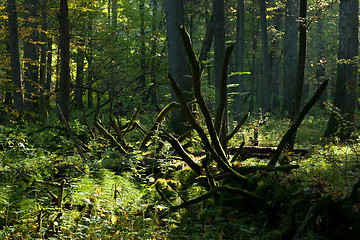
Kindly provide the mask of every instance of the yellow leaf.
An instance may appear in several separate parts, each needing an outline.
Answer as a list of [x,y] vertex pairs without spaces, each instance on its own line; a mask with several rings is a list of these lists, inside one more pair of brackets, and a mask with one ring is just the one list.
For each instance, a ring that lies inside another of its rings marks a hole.
[[101,193],[102,189],[100,187],[96,189],[96,192],[99,196]]

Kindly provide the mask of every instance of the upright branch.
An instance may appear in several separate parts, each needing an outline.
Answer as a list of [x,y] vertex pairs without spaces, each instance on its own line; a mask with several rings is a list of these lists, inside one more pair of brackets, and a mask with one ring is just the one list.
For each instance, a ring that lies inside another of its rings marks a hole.
[[245,114],[241,120],[231,133],[227,136],[227,141],[228,143],[231,139],[239,130],[243,125],[247,119],[250,115],[249,111],[247,114]]
[[[174,78],[169,74],[169,78],[171,82],[172,87],[177,96],[177,97],[187,119],[191,125],[197,132],[203,143],[206,151],[210,153],[212,158],[216,161],[220,168],[227,172],[230,172],[233,177],[239,181],[247,181],[246,177],[238,173],[231,168],[226,157],[222,158],[215,149],[217,148],[213,148],[205,132],[197,122],[194,117],[189,108],[181,90],[178,84]],[[217,145],[222,149],[222,148],[219,141],[217,141]]]
[[175,109],[177,109],[181,106],[178,103],[174,102],[172,102],[162,109],[157,118],[157,119],[151,128],[143,139],[139,149],[145,149],[146,144],[149,142],[154,133],[157,129],[159,125],[164,119],[169,112]]
[[[189,34],[187,32],[183,26],[179,23],[177,23],[179,28],[188,57],[190,63],[192,68],[194,94],[201,111],[203,114],[208,131],[213,145],[218,156],[227,164],[229,164],[227,160],[225,152],[223,148],[220,143],[219,137],[215,129],[210,112],[204,99],[201,92],[201,77],[202,71],[200,68],[200,64],[193,50]],[[201,127],[200,128],[202,131]]]
[[315,93],[313,97],[311,99],[303,108],[290,128],[286,133],[280,142],[272,158],[269,163],[269,165],[275,166],[279,158],[282,151],[286,145],[290,142],[293,135],[297,130],[305,116],[312,107],[317,101],[320,97],[321,95],[324,91],[328,83],[328,80],[325,80]]
[[215,129],[218,134],[220,133],[220,129],[223,121],[224,112],[226,108],[227,102],[227,77],[228,69],[230,58],[231,55],[235,45],[233,44],[229,46],[226,49],[224,57],[222,72],[221,78],[220,93],[220,99],[215,118]]

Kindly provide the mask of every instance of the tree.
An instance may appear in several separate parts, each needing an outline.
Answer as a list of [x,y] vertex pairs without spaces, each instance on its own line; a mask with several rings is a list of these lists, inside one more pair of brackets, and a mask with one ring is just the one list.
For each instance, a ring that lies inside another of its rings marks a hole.
[[345,129],[343,128],[340,136],[342,140],[349,138],[353,130],[353,126],[355,118],[355,109],[357,98],[356,89],[358,85],[358,75],[356,73],[358,69],[358,63],[357,59],[359,46],[358,39],[359,30],[358,29],[359,25],[358,21],[359,7],[358,9],[359,1],[357,0],[340,0],[339,17],[339,43],[338,54],[337,75],[333,105],[341,111],[338,114],[334,108],[329,120],[325,134],[326,138],[335,133],[338,129],[340,124],[350,125]]
[[[296,77],[293,100],[292,99],[291,120],[293,123],[297,118],[300,112],[300,108],[301,104],[304,82],[305,67],[306,57],[306,43],[307,33],[306,35],[307,29],[307,0],[300,0],[299,29],[299,40],[298,61],[297,72]],[[296,135],[296,130],[289,144],[289,149],[293,149],[295,141]]]
[[39,0],[25,0],[24,7],[25,5],[25,27],[29,33],[29,34],[24,37],[24,52],[23,56],[24,64],[24,69],[25,95],[25,106],[26,110],[30,113],[35,112],[35,104],[37,100],[38,95],[39,61],[39,45],[38,47],[39,37],[38,27],[39,25]]
[[40,35],[41,46],[40,48],[41,52],[40,57],[40,69],[39,86],[40,90],[39,103],[39,110],[40,120],[44,122],[48,119],[47,109],[45,96],[46,92],[46,72],[47,66],[46,68],[47,60],[47,37],[46,32],[48,27],[47,18],[47,0],[41,0],[41,13],[42,31]]
[[157,0],[152,0],[152,19],[153,23],[152,24],[151,29],[153,36],[151,39],[151,54],[152,58],[151,63],[151,71],[150,69],[151,75],[151,84],[149,89],[148,90],[148,98],[151,98],[151,105],[156,106],[157,104],[157,99],[156,88],[157,84],[156,79],[156,68],[158,64],[157,57],[156,58],[157,52],[157,40],[155,36],[157,30],[158,22],[157,20],[158,16],[158,5]]
[[217,106],[220,100],[220,84],[222,72],[222,66],[225,50],[225,5],[224,0],[214,0],[213,2],[214,34],[214,68],[215,90],[215,105]]
[[[177,21],[183,24],[184,22],[184,5],[183,0],[179,0],[175,1],[171,0],[165,0],[166,21],[167,31],[168,53],[169,70],[171,75],[178,83],[181,87],[187,101],[191,100],[192,85],[191,74],[185,51],[180,33],[176,24],[176,20]],[[186,120],[183,112],[177,111],[173,111],[171,122],[171,126],[175,133],[184,133],[188,128],[185,124]],[[172,90],[171,94],[172,100],[177,100],[175,93]]]
[[68,15],[68,4],[67,0],[60,0],[60,10],[59,14],[60,20],[59,18],[60,24],[60,43],[59,45],[60,49],[61,61],[59,95],[59,104],[66,120],[69,121],[70,115],[70,65],[69,67],[70,59],[70,29]]
[[284,41],[284,71],[283,94],[283,105],[282,112],[290,114],[291,105],[291,101],[293,97],[294,91],[297,67],[298,50],[297,46],[298,38],[298,5],[297,1],[293,0],[287,0],[286,3],[285,26]]
[[84,63],[85,58],[85,54],[83,42],[82,40],[80,45],[77,50],[76,65],[77,66],[76,71],[75,90],[74,100],[75,104],[75,107],[79,109],[83,109],[83,102],[82,97],[83,99],[84,81],[84,71],[85,61]]
[[7,0],[7,6],[9,30],[9,47],[11,66],[11,70],[12,82],[14,86],[13,95],[13,100],[14,108],[17,112],[22,113],[24,108],[23,96],[22,91],[22,79],[20,62],[20,58],[18,38],[18,24],[16,6],[16,0]]
[[[244,0],[238,0],[237,17],[237,25],[236,38],[235,55],[235,59],[236,71],[239,72],[243,72],[244,70],[245,50],[245,13]],[[244,83],[243,84],[244,79],[242,73],[241,75],[237,74],[235,79],[235,83],[238,84],[237,89],[236,87],[237,93],[235,96],[234,113],[236,117],[236,119],[240,121],[241,119],[240,115],[242,112],[242,103],[243,105],[242,98],[240,92],[244,90],[243,89]]]
[[266,4],[265,0],[259,0],[260,24],[261,33],[262,53],[263,74],[262,79],[262,95],[261,104],[262,108],[266,111],[270,111],[271,95],[271,90],[270,92],[271,86],[270,63],[268,47],[267,25],[266,15]]

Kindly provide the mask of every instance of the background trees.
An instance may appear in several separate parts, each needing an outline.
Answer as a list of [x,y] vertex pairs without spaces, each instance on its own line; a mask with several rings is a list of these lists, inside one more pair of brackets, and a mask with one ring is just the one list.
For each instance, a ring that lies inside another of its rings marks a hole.
[[334,97],[334,107],[339,109],[334,109],[328,124],[325,135],[329,136],[334,133],[338,129],[338,125],[341,124],[341,130],[340,137],[343,139],[349,138],[354,128],[355,110],[357,103],[357,94],[356,90],[358,86],[358,59],[357,59],[359,48],[359,38],[358,40],[359,30],[358,18],[359,12],[358,7],[360,1],[354,0],[350,1],[340,1],[339,16],[340,16],[339,27],[339,42],[338,55],[337,74]]
[[7,1],[8,25],[9,37],[9,49],[11,66],[11,77],[13,85],[13,96],[14,108],[17,112],[22,113],[23,109],[23,100],[21,71],[19,50],[18,29],[18,23],[16,5],[16,0]]
[[[68,97],[61,97],[69,100],[64,106],[69,106],[69,110],[78,107],[92,108],[95,97],[99,102],[98,106],[106,111],[111,101],[114,112],[124,114],[139,103],[152,109],[157,109],[170,100],[171,92],[167,77],[167,63],[170,71],[181,84],[190,99],[192,94],[186,90],[192,83],[187,81],[188,69],[182,46],[176,36],[177,30],[172,23],[178,19],[188,28],[195,50],[201,57],[204,70],[204,93],[209,105],[216,100],[217,84],[219,77],[219,67],[226,44],[236,43],[235,53],[230,63],[229,100],[232,105],[229,112],[230,122],[249,110],[256,112],[259,107],[274,114],[292,112],[291,104],[294,95],[298,44],[298,18],[299,10],[297,1],[260,1],[256,2],[238,1],[183,1],[161,2],[154,0],[108,1],[86,0],[69,2],[70,40],[70,49],[69,70],[70,81]],[[43,101],[54,103],[62,88],[61,78],[60,37],[57,30],[61,23],[55,17],[61,6],[54,2],[31,0],[18,0],[18,18],[8,15],[12,28],[4,28],[3,43],[10,42],[8,50],[13,54],[14,32],[20,32],[19,53],[23,54],[21,68],[24,78],[23,83],[27,111],[46,118]],[[330,1],[308,1],[307,51],[302,100],[307,99],[322,79],[330,79],[330,85],[335,87],[337,52],[338,19],[336,15],[339,5]],[[12,97],[15,109],[21,109],[21,93],[15,90]],[[329,87],[325,101],[331,99],[334,93],[333,89]],[[6,59],[2,57],[2,75],[6,75]],[[180,117],[174,112],[174,117],[176,124]],[[248,72],[248,75],[239,75],[239,72]],[[345,110],[354,116],[354,110]],[[14,65],[10,70],[19,72]],[[345,30],[339,35],[346,36]],[[18,31],[14,30],[14,25],[18,26]],[[172,15],[172,9],[178,10]],[[7,15],[3,8],[2,15]],[[17,24],[13,20],[20,19]]]

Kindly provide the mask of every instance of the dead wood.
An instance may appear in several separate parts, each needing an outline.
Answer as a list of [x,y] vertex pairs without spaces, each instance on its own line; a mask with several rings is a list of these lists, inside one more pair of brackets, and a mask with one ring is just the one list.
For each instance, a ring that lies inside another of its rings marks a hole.
[[147,133],[145,137],[144,137],[140,146],[139,149],[144,149],[146,145],[154,134],[158,128],[158,127],[160,124],[165,118],[169,112],[175,109],[177,109],[181,106],[178,103],[174,102],[172,102],[162,109],[162,110],[159,114],[155,122],[148,132]]
[[214,196],[216,193],[221,192],[225,192],[242,195],[249,198],[250,199],[261,202],[263,201],[262,197],[259,196],[248,191],[238,188],[233,188],[222,186],[216,186],[208,192],[194,199],[187,201],[175,206],[171,205],[170,209],[173,211],[179,210],[179,209],[188,207],[188,206],[201,202]]
[[98,129],[101,135],[106,139],[110,141],[110,143],[117,147],[122,153],[127,153],[127,152],[124,148],[115,138],[115,137],[110,134],[102,125],[99,121],[100,120],[98,120],[94,122],[94,126]]
[[86,160],[86,158],[80,145],[78,141],[75,137],[71,130],[70,126],[65,117],[63,114],[62,110],[59,104],[57,104],[58,112],[59,110],[59,115],[61,120],[64,124],[68,133],[68,134],[73,142],[75,146],[79,153],[79,154],[84,161]]
[[269,165],[276,165],[281,153],[285,147],[290,141],[293,135],[301,124],[304,118],[308,112],[317,101],[326,88],[326,87],[328,83],[328,79],[321,84],[321,85],[315,93],[313,97],[311,99],[303,108],[288,131],[287,131],[282,139],[279,144],[276,150],[269,163]]

